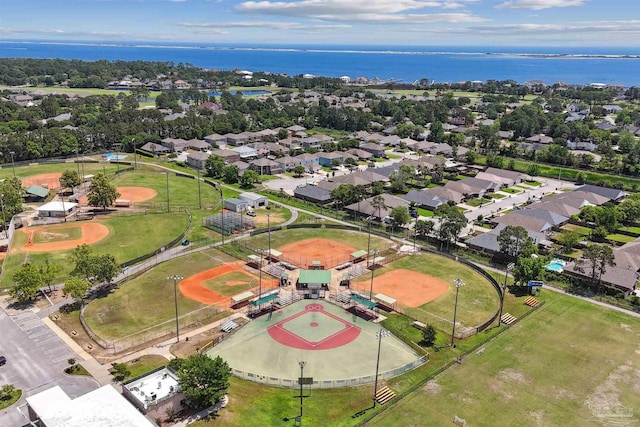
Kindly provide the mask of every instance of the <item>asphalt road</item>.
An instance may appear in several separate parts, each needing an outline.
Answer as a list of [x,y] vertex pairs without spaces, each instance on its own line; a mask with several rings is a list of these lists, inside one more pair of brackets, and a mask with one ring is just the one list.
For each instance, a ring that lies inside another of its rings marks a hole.
[[16,316],[8,316],[4,311],[0,310],[0,355],[4,355],[7,359],[7,363],[0,367],[0,384],[11,384],[18,388],[23,390],[23,397],[18,403],[0,412],[0,426],[5,427],[25,426],[26,420],[16,408],[25,403],[25,397],[58,385],[71,397],[79,396],[97,388],[99,384],[95,380],[79,377],[68,376],[62,372],[68,365],[67,359],[77,356],[57,335],[46,326],[36,314],[26,311]]

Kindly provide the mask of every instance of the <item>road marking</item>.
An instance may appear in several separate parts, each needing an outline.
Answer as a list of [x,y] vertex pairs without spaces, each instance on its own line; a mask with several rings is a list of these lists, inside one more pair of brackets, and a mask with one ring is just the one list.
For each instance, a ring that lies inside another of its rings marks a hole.
[[50,334],[51,332],[48,328],[44,327],[43,327],[41,331],[39,331],[36,333],[28,335],[28,337],[32,339],[46,334]]
[[36,342],[36,345],[39,346],[45,345],[48,341],[55,340],[59,339],[58,338],[57,336],[53,336],[51,337],[41,341]]

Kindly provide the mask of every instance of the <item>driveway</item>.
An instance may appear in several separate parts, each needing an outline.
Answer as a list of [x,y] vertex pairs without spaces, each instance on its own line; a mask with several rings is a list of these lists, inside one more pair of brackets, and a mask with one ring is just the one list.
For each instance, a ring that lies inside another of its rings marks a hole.
[[6,356],[8,362],[0,368],[0,384],[11,384],[18,388],[23,390],[23,397],[19,403],[0,412],[0,425],[4,427],[24,426],[27,420],[18,412],[17,407],[25,403],[25,397],[58,385],[71,397],[79,396],[99,387],[98,383],[92,379],[69,376],[63,373],[63,369],[68,366],[67,359],[72,358],[78,359],[74,351],[69,348],[57,335],[47,327],[37,315],[29,311],[15,316],[8,316],[4,311],[0,310],[0,330],[2,334],[0,341],[0,354]]

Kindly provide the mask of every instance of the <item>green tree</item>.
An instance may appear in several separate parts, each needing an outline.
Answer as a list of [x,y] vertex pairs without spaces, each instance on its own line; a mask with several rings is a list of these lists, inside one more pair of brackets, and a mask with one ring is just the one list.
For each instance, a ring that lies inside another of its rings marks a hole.
[[539,280],[545,272],[546,259],[542,257],[522,257],[517,260],[516,266],[512,269],[512,274],[514,278],[514,283],[525,284],[530,280]]
[[243,188],[248,189],[253,188],[254,184],[259,181],[260,176],[257,172],[251,169],[247,169],[243,174],[241,178],[240,179],[240,186]]
[[56,277],[57,275],[63,268],[59,265],[51,263],[47,257],[43,264],[39,266],[39,271],[42,278],[43,284],[49,287],[49,291],[51,291]]
[[[239,170],[237,166],[235,165],[228,165],[223,167],[222,178],[225,183],[229,184],[233,184],[238,182],[239,178]],[[245,173],[249,171],[248,169]]]
[[524,227],[508,225],[508,226],[501,230],[497,238],[500,248],[500,252],[509,258],[516,259],[522,254],[522,252],[534,245],[533,240],[529,236],[527,231]]
[[205,170],[207,175],[215,178],[219,178],[223,177],[224,167],[225,169],[225,163],[224,159],[220,156],[214,155],[210,155],[207,159],[205,163]]
[[606,245],[589,244],[583,251],[583,256],[576,263],[577,270],[589,276],[594,284],[600,286],[602,277],[605,273],[607,269],[607,266],[616,266],[612,248]]
[[444,168],[442,164],[440,163],[436,163],[431,172],[431,182],[435,184],[441,183],[444,178]]
[[125,380],[131,373],[129,370],[127,365],[123,363],[113,363],[110,372],[114,377],[115,381],[121,382]]
[[71,273],[72,275],[82,277],[89,281],[93,277],[95,273],[93,261],[94,256],[93,253],[93,249],[88,244],[82,244],[73,249],[71,253],[71,259],[74,264],[74,268]]
[[604,242],[608,234],[609,234],[607,230],[604,226],[598,226],[590,231],[590,240],[594,241],[595,242]]
[[185,397],[185,402],[188,407],[196,409],[204,408],[217,404],[224,396],[229,386],[229,381],[230,369],[227,363],[218,356],[216,358],[212,358],[204,354],[196,354],[183,360],[177,373],[182,391]]
[[436,224],[432,221],[428,220],[418,220],[416,224],[416,234],[423,237],[428,236],[433,232],[435,225]]
[[6,401],[11,399],[16,390],[15,386],[8,384],[6,384],[1,387],[0,388],[0,401]]
[[0,182],[0,196],[4,209],[5,217],[8,221],[15,215],[23,211],[23,203],[24,189],[22,188],[21,181],[17,178],[13,178],[9,179],[6,179]]
[[387,208],[384,197],[381,195],[376,195],[371,199],[370,203],[374,211],[374,213],[377,212],[377,218],[380,219],[382,218],[382,210],[387,209]]
[[422,335],[422,343],[428,347],[432,347],[435,343],[437,334],[435,328],[430,324],[421,329]]
[[435,213],[441,217],[440,224],[438,231],[438,237],[442,242],[446,242],[448,249],[451,242],[456,242],[462,230],[467,222],[466,218],[456,207],[446,204],[438,207]]
[[71,276],[64,284],[63,292],[65,296],[70,296],[77,300],[81,300],[84,304],[84,298],[91,285],[86,279],[75,276]]
[[395,224],[401,227],[410,222],[411,218],[408,207],[406,206],[397,206],[392,209],[389,215],[393,220]]
[[585,184],[585,174],[581,171],[576,174],[576,183],[577,185],[581,185]]
[[571,252],[574,247],[576,247],[582,238],[580,234],[574,231],[564,231],[559,233],[556,238],[559,244],[562,245],[562,249],[565,254]]
[[120,195],[115,186],[109,182],[108,178],[103,173],[98,173],[92,180],[87,197],[90,206],[102,207],[105,211],[109,205],[110,207],[113,203]]
[[72,188],[81,185],[82,181],[77,171],[73,169],[64,170],[59,180],[62,187],[65,188]]
[[293,169],[294,174],[298,177],[302,176],[305,172],[305,170],[304,166],[300,165],[296,165]]
[[14,286],[9,289],[9,294],[20,303],[28,302],[34,298],[43,284],[42,277],[38,268],[34,265],[30,263],[25,263],[14,273],[13,278]]
[[540,168],[538,164],[533,163],[529,165],[527,169],[527,174],[532,177],[538,176],[540,172]]
[[115,277],[119,274],[121,270],[119,265],[111,254],[104,254],[106,255],[96,256],[91,258],[91,261],[94,266],[93,268],[94,274],[94,280],[98,282],[103,282],[110,284],[114,277]]

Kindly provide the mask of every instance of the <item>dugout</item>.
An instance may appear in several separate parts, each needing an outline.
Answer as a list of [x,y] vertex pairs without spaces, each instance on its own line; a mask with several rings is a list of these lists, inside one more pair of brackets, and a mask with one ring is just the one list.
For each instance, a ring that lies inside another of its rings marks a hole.
[[296,285],[296,289],[302,292],[305,298],[315,299],[324,298],[326,293],[329,289],[329,286],[331,282],[331,270],[301,270]]
[[235,295],[231,297],[231,307],[235,309],[247,305],[250,301],[255,295],[254,293],[249,291],[246,291],[239,294]]
[[346,311],[348,311],[357,316],[363,318],[367,320],[372,320],[377,318],[378,316],[374,309],[378,306],[377,302],[370,300],[357,294],[352,294],[350,298],[351,302],[356,303]]
[[379,308],[388,312],[396,310],[397,304],[397,300],[391,297],[381,293],[377,293],[379,294],[374,295],[374,301],[378,303]]
[[358,263],[364,261],[367,254],[367,251],[363,250],[358,250],[358,251],[351,253],[352,261],[353,264]]

